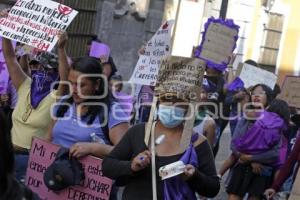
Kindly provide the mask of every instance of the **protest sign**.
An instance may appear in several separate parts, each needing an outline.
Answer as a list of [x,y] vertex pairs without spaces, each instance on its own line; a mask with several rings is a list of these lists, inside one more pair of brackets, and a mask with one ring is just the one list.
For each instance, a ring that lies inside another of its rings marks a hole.
[[92,57],[99,58],[103,64],[103,62],[107,62],[109,58],[110,54],[110,50],[109,46],[106,45],[106,44],[93,41],[91,45],[90,54],[88,55]]
[[245,63],[243,66],[243,67],[239,76],[240,78],[244,83],[245,88],[247,88],[253,86],[257,84],[263,83],[273,89],[277,81],[277,77],[275,74],[270,72],[251,65]]
[[69,187],[59,192],[54,193],[46,187],[44,181],[43,176],[48,166],[54,161],[56,154],[60,147],[56,145],[49,143],[37,138],[34,138],[32,143],[25,182],[28,187],[34,192],[42,199],[52,200],[61,199],[67,200],[72,199],[85,199],[104,200],[108,200],[109,198],[112,185],[112,180],[108,178],[103,176],[102,171],[102,160],[91,156],[84,157],[80,161],[83,165],[85,172],[85,179],[80,186]]
[[212,17],[208,19],[205,25],[205,30],[203,34],[201,44],[195,49],[194,56],[202,59],[206,61],[208,66],[215,68],[221,71],[225,70],[230,61],[233,52],[236,47],[236,43],[238,38],[239,29],[238,25],[234,24],[233,20],[227,19],[226,20],[220,19],[216,19]]
[[192,117],[185,121],[183,133],[181,138],[180,147],[180,151],[183,152],[188,146],[190,144],[193,126],[194,126],[195,114],[196,105],[199,100],[201,90],[202,82],[205,70],[205,61],[195,58],[189,58],[170,56],[168,56],[164,58],[163,57],[159,71],[157,80],[157,84],[155,88],[155,92],[157,96],[162,95],[160,94],[176,93],[177,97],[185,100],[189,103],[189,107],[187,115]]
[[160,95],[166,93],[175,93],[179,94],[183,98],[189,100],[197,100],[198,96],[195,95],[195,91],[200,88],[201,88],[203,75],[205,70],[205,63],[203,60],[195,58],[188,58],[173,56],[168,56],[162,59],[161,64],[158,75],[156,88],[155,89],[156,94]]
[[77,14],[78,12],[69,7],[53,1],[49,0],[18,0],[14,6],[10,10],[8,17],[0,19],[0,35],[6,38],[17,41],[22,43],[27,44],[36,48],[43,51],[51,51],[55,45],[58,40],[57,34],[61,31],[65,31]]
[[281,92],[278,97],[279,98],[285,101],[292,107],[300,108],[300,77],[298,76],[286,76],[282,86],[281,88]]
[[171,31],[174,24],[174,20],[171,20],[164,23],[146,45],[144,55],[140,55],[140,56],[134,71],[129,81],[129,82],[137,84],[155,86],[156,81],[158,72],[162,57],[167,55],[171,55]]

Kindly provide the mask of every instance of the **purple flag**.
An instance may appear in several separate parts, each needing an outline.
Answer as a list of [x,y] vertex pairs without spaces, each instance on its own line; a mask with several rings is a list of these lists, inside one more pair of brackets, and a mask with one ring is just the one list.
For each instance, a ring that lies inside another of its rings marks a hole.
[[107,45],[106,44],[93,41],[91,47],[89,56],[90,55],[92,57],[100,58],[102,62],[107,62],[110,54],[110,47]]

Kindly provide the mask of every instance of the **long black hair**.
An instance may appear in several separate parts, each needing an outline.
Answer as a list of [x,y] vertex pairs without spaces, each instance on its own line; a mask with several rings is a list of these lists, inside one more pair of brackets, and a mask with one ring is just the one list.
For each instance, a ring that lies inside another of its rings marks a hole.
[[279,115],[286,123],[287,124],[289,124],[290,118],[290,111],[289,106],[285,101],[278,99],[274,99],[270,104],[268,108],[267,109],[268,112],[273,112]]
[[257,87],[262,87],[262,88],[265,92],[267,99],[267,105],[265,106],[271,105],[269,104],[273,101],[274,97],[274,93],[272,89],[268,86],[264,84],[258,84],[254,86],[253,86],[251,90],[251,94]]
[[[82,57],[77,59],[72,63],[71,67],[72,69],[81,73],[86,74],[98,75],[102,74],[102,68],[101,64],[97,59],[90,57],[85,56],[87,57]],[[107,107],[108,109],[110,104],[110,103],[113,99],[107,87],[108,87],[108,84],[105,84],[105,82],[104,78],[94,77],[87,77],[87,79],[91,80],[95,85],[99,79],[100,82],[98,91],[96,89],[95,95],[99,96],[103,96],[105,91],[107,91],[107,93],[103,98],[95,99],[87,99],[86,102],[104,103]],[[83,117],[83,119],[87,119],[87,125],[91,125],[97,116],[100,116],[102,118],[99,120],[103,120],[103,118],[104,110],[102,106],[92,105],[88,106],[86,107],[88,107],[88,111],[87,112]],[[60,105],[58,108],[56,115],[59,119],[59,117],[63,117],[66,111],[68,110],[69,106],[65,105]],[[72,95],[71,97],[65,100],[64,99],[64,103],[71,104],[73,104],[74,101]]]
[[4,196],[11,187],[13,178],[14,164],[14,152],[12,143],[8,128],[8,122],[3,111],[2,111],[0,107],[0,197]]

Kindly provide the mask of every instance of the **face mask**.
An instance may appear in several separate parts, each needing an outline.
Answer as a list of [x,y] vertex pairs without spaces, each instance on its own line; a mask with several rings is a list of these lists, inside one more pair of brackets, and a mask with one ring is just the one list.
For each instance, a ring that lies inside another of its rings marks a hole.
[[181,108],[173,106],[160,105],[158,110],[157,113],[158,117],[160,121],[165,127],[170,128],[174,128],[178,126],[183,123],[184,118],[185,114],[185,110]]

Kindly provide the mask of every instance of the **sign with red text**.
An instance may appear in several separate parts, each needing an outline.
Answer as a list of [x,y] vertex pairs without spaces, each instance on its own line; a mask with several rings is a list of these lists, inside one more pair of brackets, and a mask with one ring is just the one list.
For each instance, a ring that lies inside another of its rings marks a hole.
[[10,10],[8,17],[0,19],[0,35],[6,38],[17,41],[22,43],[27,44],[36,48],[43,51],[51,51],[55,45],[58,40],[57,34],[61,31],[66,31],[67,28],[78,13],[77,11],[69,7],[50,0],[18,0],[14,6]]
[[164,23],[158,30],[155,34],[148,42],[146,45],[144,54],[140,56],[134,71],[129,81],[129,82],[137,84],[155,86],[159,67],[161,63],[161,59],[165,56],[171,55],[171,31],[174,24],[174,20],[171,20]]
[[62,199],[66,200],[81,199],[108,200],[109,198],[112,186],[112,180],[108,178],[103,176],[102,171],[102,160],[91,156],[84,157],[80,161],[83,165],[85,172],[85,179],[80,186],[69,187],[59,192],[55,193],[48,189],[45,184],[43,178],[45,172],[48,166],[55,160],[56,154],[60,147],[37,138],[34,138],[32,143],[28,165],[25,183],[32,191],[39,195],[41,199],[53,200]]

